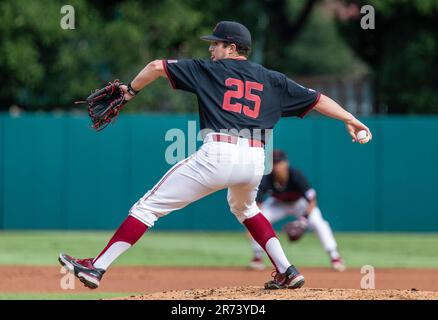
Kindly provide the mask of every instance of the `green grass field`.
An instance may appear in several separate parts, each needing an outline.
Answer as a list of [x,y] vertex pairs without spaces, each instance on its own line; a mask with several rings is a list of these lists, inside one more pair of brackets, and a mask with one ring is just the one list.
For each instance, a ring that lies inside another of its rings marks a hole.
[[[117,261],[114,265],[123,266],[143,265],[148,266],[228,266],[241,267],[246,266],[252,255],[248,238],[245,233],[161,232],[151,232],[147,233],[137,244]],[[337,233],[336,236],[341,254],[349,267],[360,267],[364,265],[371,265],[375,267],[438,268],[438,256],[435,251],[438,246],[438,234],[383,234]],[[92,257],[99,253],[113,233],[107,232],[0,232],[0,265],[58,265],[57,258],[59,252],[66,252],[78,257]],[[280,239],[291,262],[301,267],[329,266],[328,257],[322,249],[317,238],[312,234],[308,234],[297,243],[288,243],[285,237],[281,234]],[[89,299],[106,298],[129,295],[127,293],[91,293],[66,294],[8,293],[0,293],[0,299]]]
[[[244,233],[219,233],[149,232],[130,250],[117,261],[114,265],[187,266],[246,266],[251,256],[251,249],[248,239]],[[434,268],[438,267],[438,256],[435,251],[438,246],[438,234],[384,234],[336,233],[336,238],[342,255],[350,267],[358,267],[368,264],[378,267],[403,267]],[[78,257],[94,257],[106,244],[112,234],[107,232],[0,232],[0,265],[57,265],[57,257],[59,252],[66,252]],[[279,237],[290,260],[302,267],[317,266],[327,266],[328,262],[327,256],[322,249],[317,238],[312,234],[306,234],[303,239],[295,243],[288,243],[284,236]]]

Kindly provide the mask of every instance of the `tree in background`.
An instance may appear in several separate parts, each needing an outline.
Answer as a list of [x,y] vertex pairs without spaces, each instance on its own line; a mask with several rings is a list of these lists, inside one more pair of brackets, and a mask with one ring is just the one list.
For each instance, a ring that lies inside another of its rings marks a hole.
[[[406,58],[398,57],[399,52],[381,41],[388,35],[357,29],[360,25],[357,20],[339,21],[339,28],[349,45],[340,37],[333,17],[324,9],[329,0],[242,0],[237,3],[233,0],[210,1],[202,0],[105,0],[90,1],[84,0],[73,0],[69,2],[76,10],[76,30],[64,30],[60,28],[60,8],[65,4],[60,0],[42,1],[2,0],[0,6],[0,110],[15,104],[28,110],[40,110],[67,109],[74,107],[73,101],[82,99],[89,94],[90,90],[116,78],[127,82],[150,60],[158,58],[178,58],[191,57],[208,58],[208,43],[199,40],[199,36],[210,33],[215,23],[221,20],[237,20],[248,26],[253,34],[253,47],[252,60],[283,72],[293,77],[297,75],[350,74],[367,69],[357,57],[361,57],[376,74],[378,98],[394,110],[392,106],[425,112],[429,111],[426,107],[436,100],[436,93],[430,90],[432,79],[426,81],[423,76],[436,70],[436,61],[430,61],[431,54],[437,52],[436,39],[432,39],[426,24],[406,53]],[[129,104],[125,111],[175,111],[180,112],[195,111],[196,104],[194,97],[181,92],[172,95],[165,81],[157,81]],[[376,11],[391,12],[393,0],[376,1]],[[423,6],[416,4],[419,13],[429,17],[431,9],[436,10],[432,4]],[[408,78],[398,78],[398,82],[384,81],[399,75],[401,62]],[[415,95],[412,82],[425,85],[416,89],[422,91],[421,96]],[[412,6],[404,0],[397,8],[406,7]],[[388,40],[395,41],[395,31],[388,36]],[[399,37],[398,49],[403,45],[403,38]],[[433,67],[425,73],[426,63]],[[378,31],[381,17],[379,12],[377,24]],[[384,63],[396,57],[391,65]],[[432,3],[433,0],[425,0],[420,3]],[[407,25],[418,23],[406,21]],[[379,7],[380,2],[388,4]],[[405,22],[396,20],[400,24]]]
[[[306,75],[339,74],[353,72],[359,70],[364,71],[364,66],[338,34],[333,14],[326,10],[326,1],[318,0],[242,0],[237,7],[235,1],[223,1],[219,2],[199,1],[198,7],[203,8],[205,25],[211,26],[218,20],[224,19],[231,20],[237,20],[250,27],[253,38],[253,45],[251,59],[270,68],[276,69],[291,75]],[[207,28],[205,32],[211,31]]]
[[99,59],[94,59],[97,55],[96,49],[87,45],[99,27],[99,15],[89,7],[85,1],[75,1],[75,8],[80,18],[77,22],[82,26],[74,31],[65,31],[60,28],[60,9],[63,4],[59,1],[48,1],[42,2],[19,0],[0,2],[0,83],[0,98],[2,108],[7,108],[12,104],[38,109],[50,109],[57,105],[65,105],[71,102],[71,98],[83,94],[83,87],[91,87],[99,82],[98,73],[88,72],[82,70],[99,68]]
[[[69,3],[75,8],[76,26],[75,30],[64,30],[60,27],[61,9],[65,2],[60,0],[46,1],[6,0],[0,3],[0,80],[2,84],[0,88],[0,109],[8,109],[10,105],[16,104],[27,110],[52,110],[56,108],[68,109],[74,106],[73,101],[85,98],[92,88],[100,87],[104,83],[118,77],[123,80],[129,79],[151,59],[169,56],[171,52],[184,54],[198,31],[201,13],[177,0],[150,1],[96,1],[74,0]],[[176,98],[164,93],[165,82],[160,82],[148,89],[148,94],[142,95],[129,106],[133,111],[140,105],[146,105],[149,110],[170,108],[173,99],[182,99],[180,94]],[[177,101],[176,105],[185,105]]]
[[372,5],[375,9],[376,17],[375,30],[363,30],[360,25],[361,15],[357,14],[338,20],[339,29],[341,34],[357,55],[372,69],[375,81],[376,104],[378,112],[401,113],[438,113],[438,25],[436,21],[438,17],[438,0],[407,1],[379,0],[343,1],[345,5],[354,5],[358,8],[367,4]]

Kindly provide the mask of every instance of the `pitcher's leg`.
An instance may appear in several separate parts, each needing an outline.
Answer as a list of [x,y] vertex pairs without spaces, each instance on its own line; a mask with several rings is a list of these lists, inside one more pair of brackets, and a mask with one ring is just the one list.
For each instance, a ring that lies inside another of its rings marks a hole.
[[98,287],[103,274],[110,265],[122,254],[136,243],[148,228],[153,226],[156,220],[174,210],[182,208],[194,201],[217,190],[206,186],[197,168],[197,161],[191,157],[177,164],[171,169],[164,176],[154,187],[131,208],[130,214],[118,229],[107,245],[99,255],[94,259],[76,259],[65,254],[59,255],[59,261],[71,271],[87,286],[93,289]]
[[199,199],[218,190],[216,186],[212,187],[205,180],[199,163],[194,155],[180,162],[171,168],[156,185],[137,201],[130,210],[130,215],[145,223],[148,227],[152,227],[157,220],[173,211],[178,210]]
[[[265,217],[271,224],[271,225],[278,221],[282,219],[286,216],[286,211],[282,207],[278,206],[278,202],[275,198],[270,198],[263,202],[260,208],[262,213]],[[258,270],[264,269],[263,256],[264,250],[250,234],[251,245],[253,252],[253,257],[249,264],[250,268]]]
[[105,270],[122,254],[126,251],[138,241],[147,230],[148,228],[144,223],[135,218],[130,215],[123,222],[108,243],[107,245],[97,257],[93,259],[93,265],[97,268]]
[[289,266],[291,265],[285,255],[278,239],[269,221],[261,214],[260,210],[257,206],[255,200],[257,190],[258,189],[250,185],[237,186],[229,187],[228,192],[228,200],[231,210],[238,220],[246,227],[253,238],[265,251],[275,267],[280,273],[284,273]]
[[253,238],[265,251],[276,269],[281,273],[285,272],[287,268],[291,265],[284,253],[284,252],[274,230],[268,220],[260,213],[250,218],[246,219],[243,223],[250,233]]
[[[146,193],[130,210],[130,216],[125,221],[116,233],[107,246],[97,258],[92,262],[95,266],[106,270],[114,260],[133,245],[141,236],[136,230],[142,230],[146,231],[148,227],[152,227],[158,218],[162,217],[175,210],[180,209],[206,195],[216,191],[203,184],[202,179],[196,171],[196,160],[190,157],[173,166],[153,188]],[[145,224],[143,229],[138,226],[139,223]],[[127,227],[123,227],[125,223],[129,223]],[[123,239],[130,239],[133,241],[126,241]],[[138,233],[138,236],[131,238]]]
[[275,274],[273,279],[265,283],[265,289],[284,289],[282,288],[298,289],[304,285],[304,278],[296,268],[292,265],[290,263],[285,255],[280,243],[269,221],[260,213],[259,213],[254,216],[243,221],[243,223],[251,234],[252,236],[266,252],[277,271]]

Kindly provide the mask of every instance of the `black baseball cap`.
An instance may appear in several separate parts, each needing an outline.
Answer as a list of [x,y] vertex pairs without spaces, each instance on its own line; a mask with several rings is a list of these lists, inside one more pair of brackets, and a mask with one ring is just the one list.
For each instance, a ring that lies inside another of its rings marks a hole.
[[274,150],[273,153],[273,162],[274,164],[280,162],[280,161],[284,161],[288,159],[286,153],[281,150]]
[[207,41],[217,41],[230,42],[245,48],[251,48],[251,35],[249,30],[243,25],[237,22],[231,21],[220,21],[215,27],[212,35],[201,36],[201,39]]

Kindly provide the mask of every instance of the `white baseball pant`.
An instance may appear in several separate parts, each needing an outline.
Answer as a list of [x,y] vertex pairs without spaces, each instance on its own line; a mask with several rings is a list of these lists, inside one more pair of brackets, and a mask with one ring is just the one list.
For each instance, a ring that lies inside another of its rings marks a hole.
[[221,189],[228,188],[228,201],[231,211],[241,223],[246,219],[250,218],[260,212],[255,200],[259,184],[263,175],[264,167],[264,149],[260,147],[252,147],[247,138],[238,138],[236,144],[218,141],[214,141],[213,136],[224,135],[217,133],[210,133],[204,138],[204,143],[197,152],[173,166],[154,187],[145,194],[130,210],[130,214],[150,227],[160,218],[175,210],[180,209],[201,198]]

